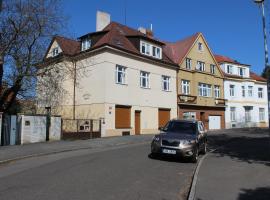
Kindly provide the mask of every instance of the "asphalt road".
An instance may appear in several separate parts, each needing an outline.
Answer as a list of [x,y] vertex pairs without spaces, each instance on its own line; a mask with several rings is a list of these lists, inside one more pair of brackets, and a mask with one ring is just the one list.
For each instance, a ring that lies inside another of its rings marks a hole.
[[187,195],[191,181],[192,176],[196,165],[185,161],[163,158],[165,159],[156,160],[148,158],[150,148],[150,144],[141,143],[139,144],[126,145],[118,147],[107,147],[102,150],[95,150],[87,149],[25,159],[9,163],[5,165],[0,165],[0,199],[3,200],[62,200],[100,200],[136,200],[140,199],[155,200],[164,200],[185,199]]

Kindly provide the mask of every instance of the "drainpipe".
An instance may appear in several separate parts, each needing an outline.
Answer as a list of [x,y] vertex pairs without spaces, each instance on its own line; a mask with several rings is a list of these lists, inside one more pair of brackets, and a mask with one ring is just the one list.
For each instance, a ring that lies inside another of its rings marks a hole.
[[76,101],[75,103],[76,99],[76,84],[77,74],[77,70],[76,61],[73,61],[74,76],[73,79],[73,119],[75,119],[76,109]]

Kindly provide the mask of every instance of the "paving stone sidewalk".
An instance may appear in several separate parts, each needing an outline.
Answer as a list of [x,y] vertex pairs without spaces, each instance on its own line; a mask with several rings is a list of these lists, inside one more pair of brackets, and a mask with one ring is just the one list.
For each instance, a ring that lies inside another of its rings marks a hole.
[[8,160],[20,159],[26,157],[43,154],[49,154],[68,151],[84,149],[93,149],[110,147],[117,146],[133,144],[137,144],[150,142],[153,136],[152,134],[148,134],[150,135],[130,136],[113,137],[103,138],[92,139],[86,140],[64,141],[58,141],[39,143],[27,144],[23,145],[5,146],[0,146],[0,164]]
[[210,148],[213,149],[218,148],[217,150],[207,155],[202,164],[199,171],[195,194],[195,200],[244,200],[269,200],[270,196],[270,139],[268,130],[264,129],[234,129],[232,130],[228,130],[214,134],[209,133],[209,140]]

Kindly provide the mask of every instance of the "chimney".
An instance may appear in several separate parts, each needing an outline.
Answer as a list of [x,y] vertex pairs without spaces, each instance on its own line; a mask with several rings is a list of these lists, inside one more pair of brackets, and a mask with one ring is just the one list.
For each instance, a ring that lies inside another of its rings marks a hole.
[[139,26],[138,31],[144,34],[146,34],[146,28],[142,27],[140,27]]
[[102,31],[110,22],[110,14],[109,14],[105,12],[97,11],[96,20],[96,31]]

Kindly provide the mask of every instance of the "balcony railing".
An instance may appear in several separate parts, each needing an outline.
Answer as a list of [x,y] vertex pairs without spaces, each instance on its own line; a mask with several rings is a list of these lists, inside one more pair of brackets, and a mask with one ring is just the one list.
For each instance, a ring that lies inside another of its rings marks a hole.
[[180,94],[178,96],[179,101],[177,102],[181,103],[196,104],[197,102],[197,96],[188,95]]
[[215,98],[215,105],[221,106],[225,106],[226,105],[226,101],[228,100],[220,98]]

